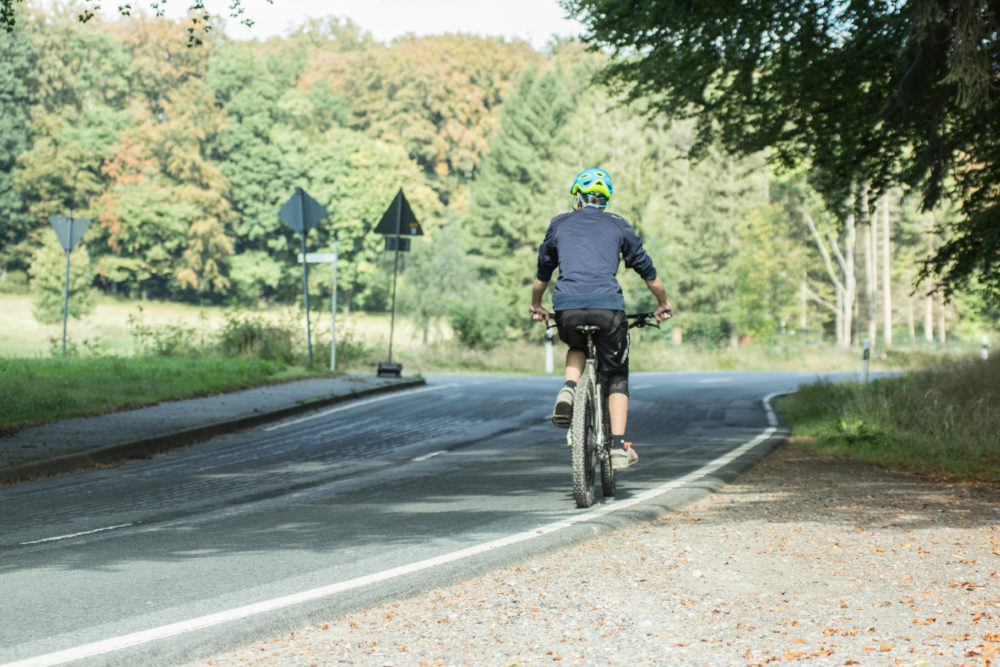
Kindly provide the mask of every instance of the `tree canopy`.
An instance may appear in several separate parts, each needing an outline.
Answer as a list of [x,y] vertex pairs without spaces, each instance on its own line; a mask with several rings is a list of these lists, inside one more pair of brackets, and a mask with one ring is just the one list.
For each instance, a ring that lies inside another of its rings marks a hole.
[[[214,24],[214,18],[205,8],[204,0],[190,0],[188,7],[189,22],[186,26],[188,45],[200,45],[204,36],[211,32]],[[0,28],[10,33],[18,22],[17,6],[25,0],[0,0]],[[77,18],[81,22],[89,22],[101,7],[101,0],[82,0]],[[239,19],[240,24],[251,26],[255,23],[253,18],[245,13],[241,0],[229,0],[230,17]],[[165,17],[165,3],[155,0],[150,0],[149,5],[157,17]],[[116,7],[122,16],[131,16],[134,9],[134,2],[123,2]],[[273,0],[267,0],[268,4],[273,4]]]
[[1000,255],[1000,10],[992,0],[855,0],[767,0],[700,2],[677,0],[638,3],[628,0],[562,0],[561,4],[587,26],[589,42],[614,52],[605,74],[633,99],[649,100],[650,109],[670,117],[697,117],[699,137],[696,149],[719,139],[728,150],[751,153],[768,148],[783,165],[810,164],[812,180],[832,208],[846,215],[859,188],[880,194],[896,183],[920,192],[927,211],[948,195],[961,204],[962,216],[955,224],[952,237],[931,256],[927,268],[942,279],[948,292],[978,280],[994,302],[1000,302],[1000,273],[993,268]]
[[[488,345],[533,332],[524,316],[539,244],[552,217],[570,209],[569,184],[582,167],[600,165],[614,175],[613,211],[627,218],[641,235],[681,316],[671,322],[675,338],[710,345],[777,340],[792,328],[849,345],[878,324],[887,334],[905,322],[913,341],[919,316],[928,331],[981,335],[983,320],[975,321],[981,300],[957,294],[951,305],[911,293],[915,259],[953,243],[951,179],[977,174],[972,153],[942,181],[942,205],[921,215],[897,187],[877,198],[878,170],[851,172],[851,180],[836,178],[842,165],[852,166],[850,141],[880,140],[892,133],[828,114],[841,134],[829,156],[808,140],[825,106],[874,111],[875,103],[851,105],[824,88],[817,65],[813,108],[796,109],[791,87],[769,89],[776,112],[725,105],[730,78],[718,78],[702,91],[713,115],[699,126],[692,102],[676,103],[684,112],[669,116],[669,95],[655,86],[627,97],[600,82],[600,73],[613,61],[575,41],[554,42],[542,53],[523,41],[455,34],[377,41],[346,18],[314,19],[281,37],[236,42],[221,34],[189,49],[183,21],[141,15],[79,22],[79,5],[22,6],[15,29],[0,35],[0,289],[35,292],[44,313],[57,261],[48,217],[73,212],[94,221],[73,264],[81,292],[249,307],[301,303],[300,239],[277,214],[296,187],[304,187],[328,212],[306,238],[309,251],[338,248],[337,305],[344,310],[381,311],[390,305],[394,257],[373,229],[401,186],[425,232],[400,263],[400,305],[424,325],[424,336],[445,316],[463,344]],[[634,271],[618,271],[629,308],[651,309],[649,291]],[[857,184],[866,185],[879,215],[859,215],[849,205]],[[887,148],[857,163],[867,169],[884,156],[889,167],[899,168]],[[766,162],[769,154],[803,166],[781,172]],[[310,281],[312,295],[329,295],[329,282]],[[874,55],[863,63],[871,79],[879,65]],[[900,139],[897,150],[920,151]],[[773,144],[772,153],[751,150]]]

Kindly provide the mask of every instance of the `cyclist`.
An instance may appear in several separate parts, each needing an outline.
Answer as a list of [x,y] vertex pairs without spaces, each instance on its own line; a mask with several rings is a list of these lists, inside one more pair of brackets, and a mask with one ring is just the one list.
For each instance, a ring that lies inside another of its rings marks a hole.
[[608,380],[613,465],[619,470],[633,465],[639,459],[630,442],[625,441],[628,407],[628,331],[623,294],[616,275],[621,260],[641,276],[659,304],[653,314],[658,322],[671,317],[671,307],[661,280],[641,241],[628,221],[605,210],[613,193],[613,185],[607,172],[598,167],[581,171],[571,186],[571,193],[575,198],[575,210],[552,219],[538,253],[537,269],[529,311],[535,321],[548,321],[550,313],[541,306],[542,297],[556,268],[559,272],[552,300],[559,337],[568,347],[565,366],[565,385],[559,390],[551,419],[556,426],[565,428],[570,425],[575,389],[586,363],[586,337],[575,329],[587,323],[601,327],[595,341],[599,369]]

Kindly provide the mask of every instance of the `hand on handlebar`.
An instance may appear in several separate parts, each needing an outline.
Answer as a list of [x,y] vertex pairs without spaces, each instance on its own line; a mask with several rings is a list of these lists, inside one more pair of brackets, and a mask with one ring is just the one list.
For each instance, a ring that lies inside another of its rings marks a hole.
[[653,315],[658,323],[666,320],[671,318],[673,312],[668,302],[667,304],[660,306],[654,311]]
[[529,309],[533,321],[544,321],[547,325],[552,314],[540,306],[531,305]]

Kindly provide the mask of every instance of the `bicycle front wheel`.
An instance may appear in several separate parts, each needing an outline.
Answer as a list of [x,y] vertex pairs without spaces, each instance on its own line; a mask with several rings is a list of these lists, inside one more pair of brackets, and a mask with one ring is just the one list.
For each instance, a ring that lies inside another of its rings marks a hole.
[[573,494],[577,507],[584,508],[589,507],[594,503],[595,489],[595,455],[596,439],[595,416],[595,390],[593,378],[589,374],[578,384],[575,397],[570,431],[572,466]]

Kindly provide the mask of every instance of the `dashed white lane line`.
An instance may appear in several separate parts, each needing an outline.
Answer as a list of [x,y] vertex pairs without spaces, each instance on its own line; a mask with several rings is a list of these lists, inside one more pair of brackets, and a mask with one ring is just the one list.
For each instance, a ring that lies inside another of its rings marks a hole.
[[560,531],[576,524],[592,520],[633,507],[669,491],[682,487],[717,471],[769,439],[777,431],[777,419],[770,403],[776,393],[762,399],[770,425],[751,440],[700,468],[682,477],[649,489],[630,498],[603,505],[592,510],[573,515],[565,519],[453,552],[353,579],[146,630],[95,642],[7,664],[2,667],[45,667],[93,657],[263,614],[268,613],[469,558]]

